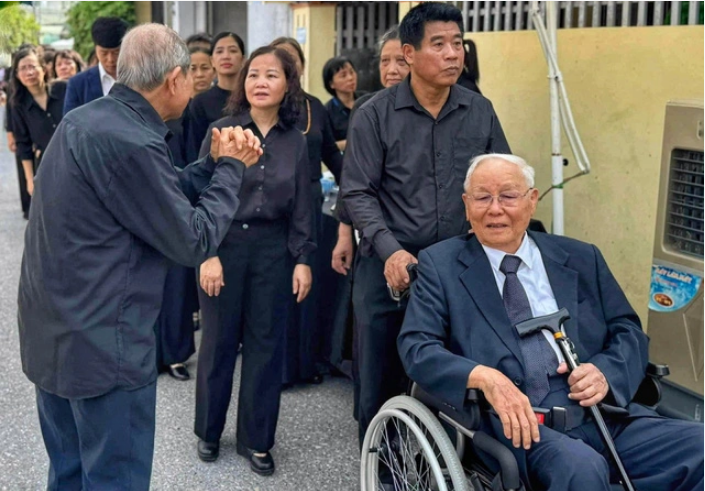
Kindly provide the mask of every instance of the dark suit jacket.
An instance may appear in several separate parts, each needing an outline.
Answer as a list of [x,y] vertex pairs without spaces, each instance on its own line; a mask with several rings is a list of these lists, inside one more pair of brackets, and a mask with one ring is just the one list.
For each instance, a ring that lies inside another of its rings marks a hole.
[[87,70],[81,72],[69,79],[64,104],[64,115],[66,115],[69,111],[103,96],[100,74],[98,66],[95,66]]
[[[524,362],[519,345],[519,337],[508,318],[488,259],[477,238],[473,234],[445,240],[426,249],[419,254],[418,280],[414,283],[411,297],[398,342],[399,352],[407,374],[425,390],[456,408],[462,408],[469,373],[479,364],[499,369],[526,394]],[[559,308],[566,307],[572,317],[565,325],[566,334],[574,343],[580,361],[593,363],[603,372],[611,388],[606,403],[637,410],[629,404],[644,376],[648,358],[648,337],[643,333],[639,320],[596,247],[573,239],[528,231],[538,246]]]

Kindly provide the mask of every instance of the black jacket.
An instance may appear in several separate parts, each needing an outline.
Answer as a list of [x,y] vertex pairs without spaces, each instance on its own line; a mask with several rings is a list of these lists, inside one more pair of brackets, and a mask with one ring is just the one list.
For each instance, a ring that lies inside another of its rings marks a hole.
[[[239,206],[238,194],[245,166],[240,161],[224,158],[216,165],[211,161],[193,164],[182,171],[174,169],[165,140],[168,130],[153,107],[139,94],[116,83],[109,95],[73,110],[64,117],[44,155],[37,177],[25,242],[19,290],[18,313],[22,368],[30,380],[46,391],[67,398],[97,397],[115,388],[137,388],[153,382],[156,376],[154,324],[161,308],[167,265],[164,256],[178,263],[193,267],[215,253]],[[186,197],[205,182],[211,182],[194,208]]]

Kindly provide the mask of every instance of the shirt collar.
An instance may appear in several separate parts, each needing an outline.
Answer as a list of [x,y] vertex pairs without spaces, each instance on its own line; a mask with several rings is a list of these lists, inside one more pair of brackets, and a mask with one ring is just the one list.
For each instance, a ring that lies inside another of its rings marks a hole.
[[[455,84],[450,89],[449,97],[439,115],[438,119],[440,119],[446,114],[454,110],[460,106],[467,106],[471,105],[473,97],[475,97],[474,93]],[[426,112],[420,104],[414,94],[410,85],[411,75],[410,73],[402,82],[397,85],[395,104],[395,110],[409,107],[413,107],[419,111]]]
[[116,83],[107,97],[112,97],[125,104],[137,113],[138,116],[164,139],[170,132],[168,128],[153,106],[139,93],[122,84]]
[[105,77],[109,77],[112,81],[116,80],[109,74],[107,72],[104,68],[102,64],[102,63],[99,62],[98,66],[100,77],[101,82],[103,81]]
[[[34,105],[38,108],[41,109],[34,99],[34,97],[27,90],[23,99],[20,103],[27,109]],[[53,85],[57,83],[66,83],[61,81],[55,81],[46,84],[45,89],[47,93],[48,99],[58,99],[53,90],[52,89]],[[47,111],[48,109],[48,100],[47,103]]]
[[[533,249],[531,246],[531,240],[526,232],[525,233],[522,242],[518,250],[512,255],[519,257],[526,266],[531,270],[535,262],[535,258]],[[494,271],[499,271],[500,266],[502,261],[507,254],[506,252],[483,245],[482,246]]]

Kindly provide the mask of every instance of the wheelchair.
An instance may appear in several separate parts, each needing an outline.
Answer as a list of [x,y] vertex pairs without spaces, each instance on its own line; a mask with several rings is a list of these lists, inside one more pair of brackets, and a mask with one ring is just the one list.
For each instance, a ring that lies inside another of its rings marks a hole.
[[[489,410],[480,390],[468,389],[463,410],[451,407],[430,395],[414,383],[408,395],[397,396],[387,401],[370,424],[363,442],[361,458],[361,491],[521,491],[526,489],[520,478],[517,463],[509,449],[491,436],[479,430],[482,412]],[[655,410],[661,398],[660,379],[669,373],[668,366],[649,363],[646,375],[633,401]],[[478,455],[478,451],[489,457],[498,471],[492,470]],[[613,484],[614,491],[623,490],[621,484]],[[381,473],[388,477],[382,482]]]
[[[516,460],[510,450],[492,436],[479,430],[483,411],[492,411],[480,390],[467,389],[463,408],[457,409],[435,398],[414,383],[407,394],[394,397],[387,401],[370,423],[362,445],[360,475],[362,491],[525,491]],[[670,373],[667,366],[648,363],[646,375],[632,401],[656,411],[662,393],[660,380]],[[557,423],[561,413],[548,412],[545,416],[545,424]],[[389,289],[390,296],[399,302],[408,296],[408,290],[402,293]],[[415,265],[408,269],[412,283],[416,276]],[[612,484],[614,491],[624,490],[621,484]]]

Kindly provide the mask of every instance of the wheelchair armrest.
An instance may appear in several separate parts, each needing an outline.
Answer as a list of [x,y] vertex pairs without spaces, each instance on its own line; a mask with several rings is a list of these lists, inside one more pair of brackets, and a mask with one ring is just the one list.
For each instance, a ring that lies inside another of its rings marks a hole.
[[481,420],[480,408],[481,392],[473,389],[468,389],[468,394],[473,393],[474,401],[466,397],[466,401],[463,408],[460,410],[444,402],[427,392],[414,382],[410,391],[410,396],[418,400],[434,412],[442,412],[469,430],[474,430],[479,427]]
[[652,362],[648,362],[646,370],[647,377],[648,376],[654,377],[659,379],[670,375],[670,370],[668,365],[662,364],[657,364]]
[[509,449],[487,434],[481,431],[477,431],[473,436],[472,441],[476,450],[480,450],[495,459],[500,468],[500,472],[502,489],[507,490],[516,490],[523,489],[519,474],[518,466],[515,457]]
[[655,409],[658,405],[662,397],[661,378],[669,375],[670,371],[668,365],[660,365],[649,362],[646,371],[646,375],[642,381],[632,401],[650,408]]

